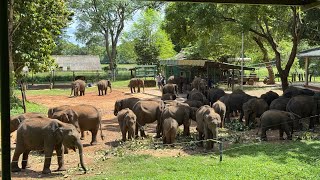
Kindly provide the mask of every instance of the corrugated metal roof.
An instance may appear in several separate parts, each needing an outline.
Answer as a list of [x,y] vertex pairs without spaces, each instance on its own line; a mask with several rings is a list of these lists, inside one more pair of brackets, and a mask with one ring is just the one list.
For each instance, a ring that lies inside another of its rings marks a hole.
[[160,63],[160,65],[168,65],[168,66],[172,65],[187,66],[204,66],[206,62],[206,60],[161,60]]
[[297,57],[320,57],[320,48],[313,48],[315,49],[311,49],[304,51],[303,51],[298,54],[297,53]]
[[99,57],[98,56],[88,55],[72,55],[68,56],[62,55],[56,55],[52,56],[55,60],[59,67],[62,67],[63,71],[67,71],[69,66],[70,71],[83,71],[87,70],[92,71],[101,70],[101,66]]

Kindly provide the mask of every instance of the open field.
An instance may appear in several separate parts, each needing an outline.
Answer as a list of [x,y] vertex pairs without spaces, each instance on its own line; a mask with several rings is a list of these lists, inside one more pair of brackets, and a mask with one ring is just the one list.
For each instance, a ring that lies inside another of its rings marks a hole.
[[[257,129],[242,131],[235,131],[231,129],[219,129],[220,136],[227,137],[223,145],[223,161],[219,163],[219,155],[217,145],[214,151],[207,151],[193,143],[182,144],[175,147],[163,147],[160,139],[154,139],[156,123],[150,124],[145,128],[149,138],[143,140],[139,139],[132,142],[120,143],[121,136],[117,120],[113,113],[115,100],[131,97],[148,98],[160,98],[161,92],[156,88],[146,88],[144,93],[131,94],[126,81],[113,83],[113,91],[106,96],[98,96],[96,87],[87,88],[85,96],[77,97],[69,97],[70,90],[27,90],[27,98],[29,102],[27,106],[28,111],[46,113],[47,108],[67,104],[71,105],[82,104],[88,104],[96,106],[102,114],[102,124],[103,132],[106,137],[103,142],[98,134],[98,145],[94,146],[89,145],[91,138],[90,134],[83,140],[85,164],[89,170],[85,175],[78,168],[79,159],[77,152],[70,152],[65,156],[66,172],[54,172],[49,175],[41,175],[43,164],[44,156],[36,152],[32,152],[29,157],[31,167],[24,172],[12,173],[13,179],[32,179],[36,178],[65,179],[320,179],[320,156],[318,152],[320,148],[319,135],[315,133],[308,133],[296,134],[294,141],[278,141],[278,131],[268,131],[269,142],[260,142],[255,134]],[[282,94],[279,87],[258,87],[246,88],[248,94],[258,96],[269,90]],[[188,142],[196,140],[196,123],[192,121],[191,132],[191,137],[187,138],[179,136],[177,142]],[[56,156],[52,159],[51,170],[55,170],[57,166]],[[14,150],[15,134],[13,133],[11,140],[13,154]],[[297,140],[298,136],[304,141]],[[16,111],[12,113],[19,113],[23,111]],[[186,96],[181,94],[180,98]]]

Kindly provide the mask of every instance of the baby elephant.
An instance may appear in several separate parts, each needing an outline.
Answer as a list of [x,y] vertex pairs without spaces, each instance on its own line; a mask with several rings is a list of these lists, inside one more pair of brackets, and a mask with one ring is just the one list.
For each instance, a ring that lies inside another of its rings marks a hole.
[[270,129],[279,129],[280,140],[284,140],[283,136],[284,132],[286,133],[287,137],[287,139],[291,140],[292,138],[293,128],[299,127],[298,126],[298,121],[292,113],[284,111],[276,110],[269,110],[265,112],[264,112],[261,117],[261,131],[262,129],[261,135],[261,139],[265,141],[267,140],[267,138],[266,131]]
[[128,133],[128,139],[133,139],[134,137],[135,130],[136,124],[136,116],[133,111],[128,108],[126,108],[118,112],[117,116],[119,124],[122,134],[122,141],[126,141],[126,136]]
[[102,95],[106,95],[107,93],[108,86],[110,89],[110,94],[112,91],[112,89],[110,80],[100,80],[97,84],[99,95],[100,97],[100,93]]
[[166,118],[163,122],[163,144],[171,144],[175,143],[177,132],[178,126],[178,122],[174,119],[170,117],[168,118]]
[[18,129],[19,125],[25,120],[31,118],[37,118],[46,117],[42,114],[33,112],[28,112],[30,113],[26,113],[14,116],[10,118],[10,133],[11,133]]

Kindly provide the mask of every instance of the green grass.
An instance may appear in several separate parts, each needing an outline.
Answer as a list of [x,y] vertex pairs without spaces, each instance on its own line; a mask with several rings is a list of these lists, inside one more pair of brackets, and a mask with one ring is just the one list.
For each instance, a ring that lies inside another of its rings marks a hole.
[[[37,103],[28,102],[27,100],[26,104],[26,108],[27,112],[36,112],[44,114],[47,114],[48,110],[48,108],[42,105],[36,104]],[[12,109],[11,108],[10,114],[13,115],[25,113],[24,112],[22,107],[17,107]]]
[[320,179],[320,141],[295,141],[297,142],[279,143],[261,143],[248,146],[242,145],[238,145],[243,148],[230,149],[225,151],[223,157],[223,161],[219,163],[219,159],[217,155],[196,155],[180,157],[154,157],[150,155],[127,155],[123,157],[118,157],[109,159],[95,163],[96,167],[88,174],[95,174],[94,177],[86,177],[82,179],[264,179]]

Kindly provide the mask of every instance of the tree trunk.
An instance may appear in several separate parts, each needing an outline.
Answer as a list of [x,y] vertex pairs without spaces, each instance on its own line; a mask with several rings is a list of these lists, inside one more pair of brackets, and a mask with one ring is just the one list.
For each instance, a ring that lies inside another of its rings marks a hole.
[[282,73],[281,72],[280,77],[282,84],[282,90],[285,91],[288,87],[289,86],[288,79],[288,73]]
[[268,71],[268,75],[269,79],[267,83],[268,84],[275,84],[275,77],[272,66],[271,65],[269,58],[267,49],[265,48],[261,39],[261,37],[259,37],[253,36],[253,40],[256,42],[260,49],[263,54],[263,63],[264,61],[266,63],[266,67]]

